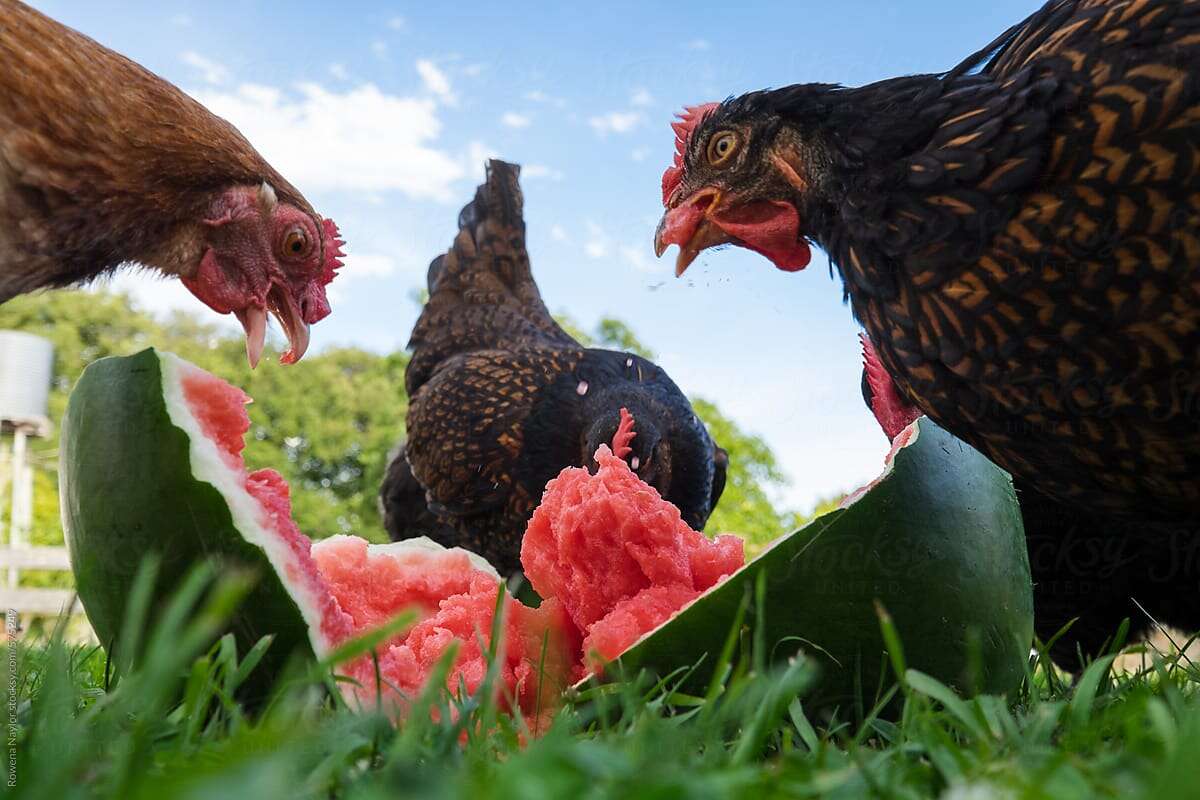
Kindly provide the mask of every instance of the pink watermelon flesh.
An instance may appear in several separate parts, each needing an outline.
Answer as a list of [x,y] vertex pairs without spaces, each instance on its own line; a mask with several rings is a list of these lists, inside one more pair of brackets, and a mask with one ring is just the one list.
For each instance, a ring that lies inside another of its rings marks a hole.
[[442,599],[461,594],[468,594],[477,589],[489,592],[495,603],[498,580],[474,567],[465,551],[445,550],[435,558],[427,552],[417,551],[402,557],[387,555],[384,548],[370,548],[366,540],[352,536],[336,536],[314,544],[312,551],[317,567],[328,587],[339,603],[351,616],[355,630],[367,630],[386,623],[404,610],[414,608],[426,615],[436,612]]
[[[588,666],[594,669],[602,667],[604,661],[614,659],[638,641],[642,636],[665,622],[702,594],[700,590],[692,589],[682,585],[650,586],[618,603],[611,611],[591,626],[583,646]],[[574,675],[577,680],[584,676],[578,672]]]
[[[337,603],[352,616],[356,635],[380,626],[406,610],[416,610],[421,620],[405,634],[394,637],[377,651],[381,674],[401,698],[416,696],[450,644],[457,642],[459,649],[446,683],[453,690],[461,684],[473,694],[484,680],[488,666],[488,648],[499,592],[498,576],[474,566],[467,551],[410,549],[405,544],[374,546],[355,536],[336,536],[312,544],[312,554]],[[501,707],[508,709],[519,708],[529,718],[539,710],[553,710],[553,698],[562,690],[579,642],[560,605],[549,601],[537,609],[528,608],[504,594],[505,627],[500,654],[499,683]],[[347,666],[346,673],[373,691],[375,665],[365,657]]]
[[[682,522],[679,511],[645,483],[613,452],[624,453],[633,435],[633,418],[622,408],[622,423],[611,448],[601,445],[596,454],[598,473],[569,467],[548,484],[542,502],[528,525],[521,558],[527,577],[545,601],[531,609],[503,593],[504,635],[500,644],[497,695],[503,709],[522,712],[537,733],[568,680],[576,680],[617,655],[744,564],[743,542],[736,536],[722,535],[711,541]],[[355,682],[344,684],[346,695],[369,707],[381,698],[390,712],[400,717],[452,643],[459,647],[446,686],[476,692],[487,675],[490,634],[501,588],[495,571],[463,550],[406,542],[375,546],[355,536],[337,536],[314,543],[292,521],[289,487],[278,473],[267,468],[247,474],[241,451],[249,424],[246,393],[199,369],[189,369],[181,379],[184,399],[206,438],[216,444],[227,467],[242,477],[243,486],[261,510],[260,525],[288,548],[281,578],[290,586],[302,584],[306,595],[317,598],[317,621],[311,638],[319,656],[409,610],[417,611],[418,623],[376,649],[383,688],[376,687],[375,664],[367,655],[337,667]]]
[[[478,567],[466,551],[406,545],[372,545],[357,536],[338,536],[314,543],[292,521],[289,488],[277,471],[266,469],[247,474],[241,453],[250,421],[244,407],[251,399],[238,389],[199,369],[187,371],[181,381],[184,397],[205,436],[218,445],[226,465],[243,476],[245,489],[261,507],[261,524],[292,551],[281,578],[288,584],[305,583],[309,594],[319,598],[319,627],[313,643],[319,655],[388,621],[401,612],[415,609],[421,621],[408,631],[394,637],[377,650],[384,689],[377,693],[374,662],[366,655],[337,668],[359,685],[344,684],[347,695],[369,707],[381,696],[388,709],[401,716],[409,700],[421,690],[429,674],[452,642],[460,646],[446,685],[454,692],[461,682],[473,693],[486,675],[488,643],[500,587],[497,575]],[[528,719],[554,709],[553,699],[564,687],[579,646],[573,626],[557,604],[550,602],[537,609],[526,608],[505,595],[505,636],[502,641],[498,692],[503,708],[519,708]]]
[[204,371],[196,369],[185,372],[181,381],[184,397],[192,414],[199,423],[204,434],[217,445],[227,466],[243,476],[245,490],[257,500],[262,510],[261,521],[268,531],[286,544],[295,556],[286,569],[288,574],[280,576],[286,583],[305,583],[312,596],[319,598],[319,640],[329,649],[353,636],[353,620],[339,605],[328,589],[311,554],[311,540],[302,533],[291,519],[290,492],[286,482],[275,470],[263,469],[247,474],[242,455],[245,433],[249,430],[250,422],[245,407],[252,399],[245,393]]
[[526,576],[541,597],[559,599],[573,622],[584,635],[583,651],[590,666],[613,658],[701,594],[745,564],[742,539],[724,534],[711,541],[682,521],[680,511],[639,478],[617,454],[626,451],[634,420],[621,408],[622,422],[611,448],[602,445],[594,455],[599,468],[594,475],[583,468],[567,468],[548,483],[541,503],[532,516],[523,540],[521,558]]

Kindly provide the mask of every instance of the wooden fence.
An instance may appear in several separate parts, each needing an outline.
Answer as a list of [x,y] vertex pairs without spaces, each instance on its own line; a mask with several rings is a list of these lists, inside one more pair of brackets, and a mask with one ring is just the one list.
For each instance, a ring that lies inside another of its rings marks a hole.
[[56,474],[56,449],[34,450],[33,443],[44,440],[51,430],[49,420],[40,417],[17,420],[0,419],[0,487],[0,613],[7,615],[11,610],[22,616],[58,616],[65,608],[82,613],[71,589],[22,586],[21,572],[28,571],[70,572],[69,554],[66,546],[35,546],[29,541],[33,518],[33,494],[35,470]]
[[[57,615],[70,606],[74,598],[74,591],[65,589],[20,587],[19,576],[22,570],[70,571],[69,553],[65,547],[9,547],[0,547],[0,573],[7,573],[8,580],[0,585],[0,612],[7,614],[11,609],[21,615]],[[82,609],[76,604],[74,611],[78,613]]]

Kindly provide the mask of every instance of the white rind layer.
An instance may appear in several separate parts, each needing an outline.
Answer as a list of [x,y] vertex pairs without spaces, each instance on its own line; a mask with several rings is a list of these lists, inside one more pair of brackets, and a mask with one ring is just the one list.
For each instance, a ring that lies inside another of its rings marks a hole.
[[[209,376],[207,372],[171,353],[159,352],[163,399],[172,424],[184,431],[189,440],[190,467],[194,477],[213,486],[227,503],[235,527],[246,541],[261,549],[305,621],[314,653],[320,658],[328,654],[338,643],[329,641],[322,631],[322,599],[307,580],[288,580],[288,575],[304,575],[308,572],[288,543],[273,531],[265,509],[244,487],[245,472],[231,468],[215,443],[205,435],[183,393],[182,380],[188,373]],[[391,543],[367,545],[369,555],[382,555],[407,564],[429,562],[441,556],[460,552],[465,553],[473,567],[501,582],[500,574],[485,558],[462,548],[446,548],[426,536]],[[313,550],[342,537],[335,536],[312,543]]]
[[332,650],[334,643],[328,641],[322,632],[321,600],[306,580],[288,580],[288,575],[304,575],[306,570],[288,544],[273,532],[263,518],[266,512],[260,504],[244,487],[244,473],[231,468],[225,461],[219,449],[204,433],[199,422],[192,413],[183,393],[182,380],[187,374],[209,374],[172,353],[159,352],[163,397],[171,422],[188,436],[191,471],[196,479],[211,484],[226,501],[235,527],[245,540],[261,549],[307,624],[310,642],[317,656],[322,657]]
[[894,471],[894,462],[898,453],[916,442],[920,434],[920,420],[924,417],[920,417],[911,423],[895,437],[895,442],[900,444],[894,444],[885,458],[884,469],[879,476],[866,485],[849,494],[839,505],[840,509],[848,508],[862,498],[875,487],[884,481]]
[[[443,556],[452,556],[460,553],[465,555],[473,568],[486,574],[500,582],[501,578],[497,570],[483,557],[471,551],[459,547],[447,548],[427,537],[422,536],[384,544],[368,543],[367,550],[369,557],[384,556],[392,559],[401,565],[419,565],[428,564]],[[341,540],[355,537],[339,534],[313,543],[314,556],[320,550]]]

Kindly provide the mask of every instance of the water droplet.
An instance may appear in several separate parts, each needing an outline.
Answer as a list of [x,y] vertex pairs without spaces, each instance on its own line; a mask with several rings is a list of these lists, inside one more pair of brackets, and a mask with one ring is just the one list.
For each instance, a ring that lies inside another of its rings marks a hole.
[[638,456],[633,456],[630,463],[631,469],[635,471],[639,469],[640,465],[640,460]]
[[579,396],[583,396],[587,393],[589,386],[587,381],[581,380],[577,386],[576,391]]

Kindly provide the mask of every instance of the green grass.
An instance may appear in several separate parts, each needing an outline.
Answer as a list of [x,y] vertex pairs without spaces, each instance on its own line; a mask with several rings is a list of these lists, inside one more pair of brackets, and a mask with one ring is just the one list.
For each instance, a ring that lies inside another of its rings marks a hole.
[[523,721],[500,716],[487,694],[455,698],[443,689],[427,692],[406,724],[396,729],[379,713],[352,711],[336,698],[327,665],[294,664],[251,709],[237,699],[264,648],[238,655],[229,636],[209,646],[247,588],[237,574],[214,581],[202,569],[183,585],[145,635],[151,571],[131,588],[126,631],[110,662],[100,649],[67,646],[57,639],[17,647],[15,795],[32,798],[399,798],[594,798],[779,797],[1117,798],[1198,796],[1200,787],[1200,670],[1184,657],[1147,652],[1140,670],[1114,673],[1110,655],[1093,663],[1073,681],[1036,656],[1017,698],[968,698],[912,669],[894,691],[890,716],[847,717],[835,710],[812,714],[803,703],[817,676],[803,657],[771,669],[752,658],[719,672],[731,676],[703,698],[683,696],[642,676],[605,685],[570,699],[541,738],[530,737]]

